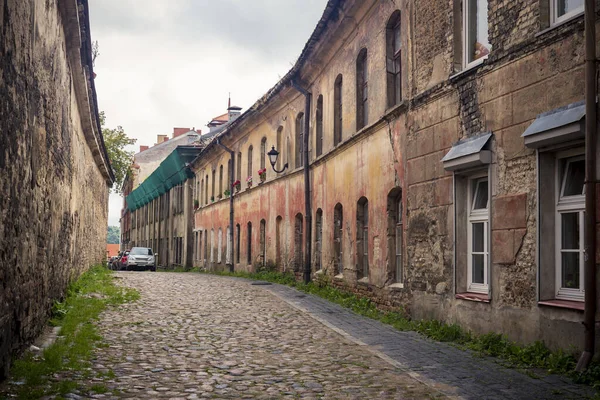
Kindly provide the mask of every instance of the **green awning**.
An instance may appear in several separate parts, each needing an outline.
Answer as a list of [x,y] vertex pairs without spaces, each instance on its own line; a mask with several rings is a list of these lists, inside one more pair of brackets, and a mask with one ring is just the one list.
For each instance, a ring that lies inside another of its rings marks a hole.
[[127,206],[130,211],[138,209],[165,193],[173,187],[182,183],[195,175],[189,168],[189,164],[200,152],[202,148],[191,146],[179,146],[173,150],[173,152],[163,160],[157,169],[149,176],[134,190],[126,197]]

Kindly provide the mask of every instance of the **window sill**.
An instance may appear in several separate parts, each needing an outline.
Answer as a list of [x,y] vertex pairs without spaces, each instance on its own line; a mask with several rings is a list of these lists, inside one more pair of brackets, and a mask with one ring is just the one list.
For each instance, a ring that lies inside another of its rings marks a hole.
[[585,306],[584,302],[564,300],[553,299],[553,300],[538,301],[538,305],[554,307],[582,311],[584,311]]
[[547,28],[546,28],[539,32],[534,35],[536,39],[537,38],[546,34],[547,33],[552,31],[565,25],[570,23],[575,20],[580,19],[584,20],[583,19],[584,13],[583,11],[581,12],[561,21],[553,23]]
[[336,276],[335,274],[334,279],[339,280],[343,280],[344,278],[343,273],[337,275]]
[[315,275],[322,275],[323,273],[323,269],[318,269],[315,273]]
[[449,77],[448,79],[451,83],[471,74],[474,73],[483,66],[486,65],[487,56],[478,62],[475,62],[467,66],[466,66],[460,71],[450,76]]
[[487,294],[477,293],[467,292],[465,293],[459,293],[455,295],[455,299],[460,299],[470,301],[486,303],[490,303],[491,300]]
[[404,289],[404,284],[402,283],[393,283],[386,287],[390,290],[393,291],[398,291]]
[[356,282],[359,284],[365,285],[369,285],[370,284],[369,279],[368,277],[364,277],[360,279]]

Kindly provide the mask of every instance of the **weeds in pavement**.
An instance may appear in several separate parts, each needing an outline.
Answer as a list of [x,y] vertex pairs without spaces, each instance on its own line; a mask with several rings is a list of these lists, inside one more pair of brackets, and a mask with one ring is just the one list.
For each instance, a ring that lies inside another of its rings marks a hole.
[[235,272],[213,272],[217,275],[239,277],[288,285],[306,293],[313,294],[350,309],[360,315],[378,320],[395,328],[402,331],[416,331],[431,339],[442,342],[448,342],[479,353],[499,358],[505,361],[507,366],[525,369],[532,368],[543,369],[550,373],[568,375],[576,382],[593,386],[596,390],[600,390],[600,363],[595,362],[583,373],[574,372],[576,360],[573,354],[562,350],[551,351],[540,341],[524,346],[511,341],[501,334],[491,333],[477,336],[455,324],[448,324],[435,320],[412,320],[403,310],[387,312],[379,310],[371,300],[331,286],[326,280],[321,280],[307,284],[296,281],[293,274],[268,271],[262,271],[257,273]]
[[19,384],[13,386],[19,399],[34,399],[53,394],[64,395],[76,389],[78,385],[69,379],[60,379],[61,373],[80,373],[90,365],[89,361],[93,351],[100,343],[101,338],[94,324],[99,315],[106,307],[136,300],[139,298],[139,293],[132,289],[120,287],[114,284],[111,271],[102,266],[96,266],[91,268],[78,279],[69,285],[64,301],[55,303],[50,324],[61,327],[59,339],[40,354],[28,353],[21,359],[15,361],[11,371],[10,380]]

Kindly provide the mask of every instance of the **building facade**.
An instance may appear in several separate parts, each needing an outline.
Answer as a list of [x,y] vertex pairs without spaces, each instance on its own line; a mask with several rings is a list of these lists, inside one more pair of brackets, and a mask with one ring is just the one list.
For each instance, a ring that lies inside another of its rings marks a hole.
[[[213,140],[193,163],[196,183],[193,197],[198,207],[195,213],[194,264],[208,269],[233,268],[247,271],[268,266],[301,274],[304,264],[307,229],[303,148],[304,122],[309,121],[309,164],[313,276],[369,297],[383,308],[402,308],[415,318],[433,318],[460,325],[476,333],[499,332],[523,344],[541,339],[553,347],[583,346],[583,148],[584,45],[582,5],[554,0],[370,1],[329,1],[322,17],[294,67],[271,90],[217,136],[220,142],[235,152],[233,157]],[[288,167],[283,173],[275,173],[266,154],[274,146],[280,153],[276,168]],[[233,191],[234,224],[230,227],[228,191]],[[305,97],[296,87],[309,93],[308,114]]]
[[46,2],[1,2],[0,7],[0,88],[0,258],[0,381],[7,373],[11,357],[34,340],[46,325],[54,302],[63,298],[68,284],[91,266],[105,261],[108,211],[108,193],[114,179],[102,137],[95,90],[87,0],[59,0]]

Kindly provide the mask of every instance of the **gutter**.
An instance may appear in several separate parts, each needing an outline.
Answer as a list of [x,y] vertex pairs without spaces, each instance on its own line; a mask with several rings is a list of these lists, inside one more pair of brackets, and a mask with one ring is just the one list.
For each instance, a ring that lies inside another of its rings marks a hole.
[[597,124],[596,85],[596,52],[595,43],[596,33],[595,24],[596,20],[595,7],[595,0],[585,0],[585,117],[585,195],[584,248],[584,288],[585,292],[584,325],[584,335],[585,339],[584,350],[576,366],[576,371],[582,371],[588,368],[595,352],[595,324],[597,293],[596,280],[596,149]]
[[292,79],[290,84],[299,92],[305,96],[304,126],[303,141],[303,161],[305,192],[305,229],[306,233],[305,238],[304,274],[303,275],[305,283],[309,283],[311,279],[312,235],[312,217],[311,196],[309,155],[309,129],[311,105],[311,93],[309,92]]

